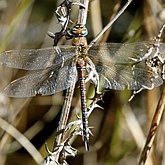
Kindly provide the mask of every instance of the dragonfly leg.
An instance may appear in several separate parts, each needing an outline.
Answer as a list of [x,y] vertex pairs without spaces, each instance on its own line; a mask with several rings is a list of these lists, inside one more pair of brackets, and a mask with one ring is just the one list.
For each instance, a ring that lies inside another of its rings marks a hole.
[[131,96],[128,101],[130,102],[134,97],[137,93],[141,92],[143,89],[147,89],[150,90],[154,88],[154,83],[152,83],[150,87],[145,85],[141,85],[143,86],[138,90],[134,90],[132,95]]
[[143,88],[138,89],[140,90],[134,90],[128,101],[130,101],[128,102],[132,101],[133,97],[134,98],[136,94],[143,90]]
[[70,39],[74,37],[75,36],[68,36],[68,32],[67,32],[69,28],[68,27],[69,22],[73,22],[70,20],[70,16],[71,8],[73,5],[77,5],[81,7],[81,8],[85,8],[85,7],[82,3],[78,2],[73,2],[70,0],[64,0],[57,8],[55,12],[56,14],[56,16],[58,20],[62,27],[62,29],[58,32],[54,33],[54,34],[50,32],[48,32],[48,36],[54,39],[54,46],[56,46],[60,39],[64,36],[67,38],[65,39]]
[[92,83],[95,85],[96,89],[96,93],[98,94],[100,94],[103,93],[99,91],[99,85],[100,87],[99,82],[100,82],[99,79],[99,75],[96,70],[95,66],[92,61],[88,58],[87,59],[86,69],[88,73],[88,77],[87,75],[85,82],[88,82],[89,80],[93,82]]
[[[64,58],[61,54],[61,51],[59,47],[58,46],[54,46],[54,48],[58,55],[57,58],[59,58],[60,56],[61,60],[61,69],[64,65]],[[55,58],[55,60],[56,60],[56,59]]]
[[[147,49],[147,52],[143,55],[145,56],[137,58],[129,57],[129,59],[132,59],[130,60],[135,61],[135,64],[134,65],[142,61],[147,59],[148,58],[152,55],[153,59],[155,57],[159,57],[159,60],[162,62],[164,62],[163,58],[161,58],[159,54],[160,52],[159,53],[160,47],[161,38],[164,28],[165,28],[165,24],[164,23],[160,30],[158,35],[156,36],[154,40],[156,41],[152,43],[154,44],[150,44],[152,45]],[[154,54],[153,56],[153,52],[154,50]]]

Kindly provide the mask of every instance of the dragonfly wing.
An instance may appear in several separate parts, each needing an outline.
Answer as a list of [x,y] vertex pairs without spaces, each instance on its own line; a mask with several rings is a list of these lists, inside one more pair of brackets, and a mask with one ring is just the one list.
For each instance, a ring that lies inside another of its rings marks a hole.
[[48,95],[53,94],[56,92],[59,92],[70,87],[71,84],[74,83],[75,79],[75,76],[77,79],[77,72],[76,67],[71,61],[70,65],[64,66],[63,68],[59,69],[56,68],[52,70],[50,75],[42,82],[40,88],[38,90],[38,94],[44,95]]
[[96,67],[97,71],[100,76],[100,79],[103,87],[117,90],[122,90],[126,89],[131,90],[150,89],[151,89],[154,87],[160,86],[163,82],[162,78],[160,76],[156,75],[154,75],[148,71],[141,68],[132,67],[124,65],[115,65],[110,67],[108,66],[101,66],[101,65]]
[[[142,41],[144,42],[126,43],[112,43],[96,44],[89,49],[89,55],[90,57],[94,63],[104,63],[104,62],[108,61],[112,63],[124,64],[125,63],[129,64],[133,64],[136,62],[141,61],[141,58],[142,60],[147,52],[148,54],[149,49],[150,49],[150,57],[153,57],[154,55],[157,51],[156,47],[153,46],[154,42],[155,41]],[[160,43],[160,48],[159,46],[160,51],[159,52],[160,56],[164,59],[165,45],[164,43]],[[151,49],[149,48],[153,47],[152,49]]]
[[34,96],[38,94],[45,95],[50,95],[63,90],[69,88],[74,78],[73,79],[73,74],[75,77],[77,73],[76,68],[72,63],[71,61],[69,64],[69,65],[62,67],[60,65],[56,66],[53,68],[48,68],[44,70],[40,70],[33,72],[31,72],[25,76],[15,80],[8,85],[4,90],[5,91],[1,92],[8,96],[13,97],[30,97]]
[[5,51],[1,53],[0,54],[0,64],[3,64],[9,67],[14,68],[29,70],[37,70],[47,68],[52,66],[53,65],[57,64],[62,63],[67,60],[74,57],[75,55],[75,48],[72,46],[68,46],[64,45],[66,46],[56,47],[52,47],[40,49],[31,49],[13,50]]

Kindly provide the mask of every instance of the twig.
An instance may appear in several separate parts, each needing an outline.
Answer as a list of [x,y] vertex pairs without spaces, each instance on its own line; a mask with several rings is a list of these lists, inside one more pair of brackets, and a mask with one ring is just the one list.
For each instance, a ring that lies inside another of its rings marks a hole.
[[[65,129],[67,122],[70,109],[71,103],[73,96],[73,94],[75,86],[75,82],[74,82],[67,91],[64,104],[62,111],[60,120],[58,129],[56,130],[60,131],[64,129]],[[84,4],[82,5],[86,7],[84,7],[80,6],[78,18],[78,21],[77,22],[81,24],[85,24],[86,23],[87,15],[89,0],[82,0],[81,4]],[[56,142],[58,146],[61,142],[62,135],[60,135],[58,136]]]
[[77,23],[80,24],[85,25],[86,24],[87,16],[89,1],[90,0],[82,0],[81,3],[82,3],[84,7],[82,7],[80,6],[78,17]]
[[[59,132],[65,129],[66,127],[66,126],[68,119],[69,114],[72,100],[75,86],[75,82],[76,80],[71,84],[70,88],[67,89],[65,98],[64,103],[62,110],[60,119],[58,129],[57,127],[57,132]],[[63,136],[63,134],[60,134],[57,136],[56,143],[58,145],[62,142]],[[55,149],[55,146],[54,147]]]
[[160,123],[161,118],[164,111],[165,105],[165,88],[164,86],[163,92],[160,99],[152,121],[151,127],[147,138],[146,143],[140,157],[139,165],[144,165],[147,159],[148,155],[149,154],[155,138],[156,134],[156,132]]
[[[56,140],[56,144],[54,146],[53,150],[55,150],[55,147],[58,146],[65,141],[65,137],[63,133],[63,132],[61,134],[60,132],[61,131],[64,131],[66,127],[67,123],[70,110],[72,100],[75,86],[76,78],[75,76],[75,82],[74,80],[70,87],[69,89],[68,87],[66,94],[63,108],[62,109],[61,115],[59,123],[59,128],[58,126],[57,132],[58,132],[60,133],[57,137]],[[78,19],[77,23],[84,24],[86,24],[86,20],[87,16],[88,6],[89,0],[82,0],[81,4],[83,4],[83,6],[80,5],[79,13],[78,18]],[[60,156],[60,152],[58,155],[56,155],[56,160],[58,160],[57,156],[59,157]]]
[[98,35],[90,42],[89,47],[89,48],[92,47],[93,43],[94,45],[98,39],[109,29],[112,25],[119,17],[126,9],[130,4],[132,1],[133,0],[128,0],[127,2],[123,7],[116,15],[103,29],[99,34],[98,32]]

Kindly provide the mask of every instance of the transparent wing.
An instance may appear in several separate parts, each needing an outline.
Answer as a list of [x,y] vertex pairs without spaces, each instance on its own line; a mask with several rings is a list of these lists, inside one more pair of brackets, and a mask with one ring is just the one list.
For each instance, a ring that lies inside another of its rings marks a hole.
[[108,88],[116,90],[122,90],[126,89],[131,90],[150,89],[154,88],[155,87],[160,86],[163,82],[162,78],[158,75],[153,75],[153,73],[141,68],[139,68],[123,65],[115,65],[110,67],[105,65],[97,65],[96,68],[97,71],[100,76],[101,83],[100,83],[103,88]]
[[[136,62],[130,58],[138,59],[136,60],[143,58],[146,52],[147,53],[149,48],[154,45],[154,41],[144,41],[144,42],[126,43],[113,43],[97,44],[93,45],[89,50],[88,55],[89,53],[89,56],[95,64],[99,62],[99,63],[103,63],[109,61],[109,63],[124,64],[122,63],[132,64]],[[165,58],[165,45],[164,43],[160,43],[160,47],[159,49],[160,55],[164,60]],[[150,56],[153,56],[156,51],[156,49],[157,48],[153,47],[152,52]]]
[[48,68],[44,70],[40,70],[33,72],[31,72],[25,76],[18,79],[17,79],[9,84],[4,90],[3,93],[11,97],[30,97],[34,96],[38,94],[45,95],[50,95],[63,90],[69,88],[72,82],[75,81],[74,76],[78,76],[77,75],[76,67],[73,64],[71,60],[66,66],[62,67],[59,65],[55,66],[51,68]]
[[[148,69],[143,61],[133,67],[133,64],[135,64],[135,61],[131,59],[137,59],[137,61],[143,58],[146,53],[147,53],[149,48],[153,46],[154,42],[151,42],[147,41],[149,42],[145,42],[125,43],[126,44],[118,43],[108,43],[95,45],[89,49],[89,56],[92,61],[95,65],[97,71],[100,76],[100,78],[104,87],[107,88],[118,90],[128,89],[131,90],[147,89],[151,89],[158,86],[162,84],[163,82],[161,75],[156,75],[148,70]],[[165,48],[165,44],[161,43],[160,44],[160,49],[159,47],[160,56],[164,56]],[[154,46],[150,55],[151,57],[155,54],[156,50]]]
[[[52,47],[40,49],[32,49],[14,50],[5,51],[1,53],[0,54],[0,64],[3,64],[9,67],[21,69],[30,70],[35,70],[47,68],[53,66],[51,65],[62,63],[75,56],[75,47],[71,46],[68,46],[64,45],[66,46],[55,47],[58,49],[56,49]],[[60,49],[60,53],[59,51]]]
[[[0,54],[0,63],[3,64],[7,65],[9,67],[28,70],[35,70],[42,69],[50,67],[55,64],[61,63],[69,59],[74,57],[76,55],[76,51],[74,46],[63,45],[65,46],[55,47],[58,49],[52,48],[54,47],[39,49],[33,49],[13,50],[5,51],[1,53]],[[131,59],[132,58],[139,59],[144,56],[145,52],[146,54],[148,49],[152,46],[154,42],[147,41],[147,42],[124,43],[114,43],[96,44],[92,46],[89,50],[89,54],[94,63],[109,60],[109,62],[118,63],[132,63],[136,62]],[[165,44],[161,43],[160,44],[160,55],[164,60]],[[155,53],[154,49],[151,55]],[[60,49],[60,53],[56,50]]]

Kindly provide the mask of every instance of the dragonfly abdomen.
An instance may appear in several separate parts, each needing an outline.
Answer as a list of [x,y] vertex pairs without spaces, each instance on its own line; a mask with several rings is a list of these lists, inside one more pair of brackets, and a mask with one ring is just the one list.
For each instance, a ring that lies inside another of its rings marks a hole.
[[83,58],[79,58],[76,65],[78,73],[79,81],[80,88],[81,102],[82,117],[83,131],[83,141],[84,139],[86,149],[89,150],[89,146],[88,142],[89,140],[88,127],[87,112],[87,108],[86,93],[85,81],[86,77],[86,64]]

